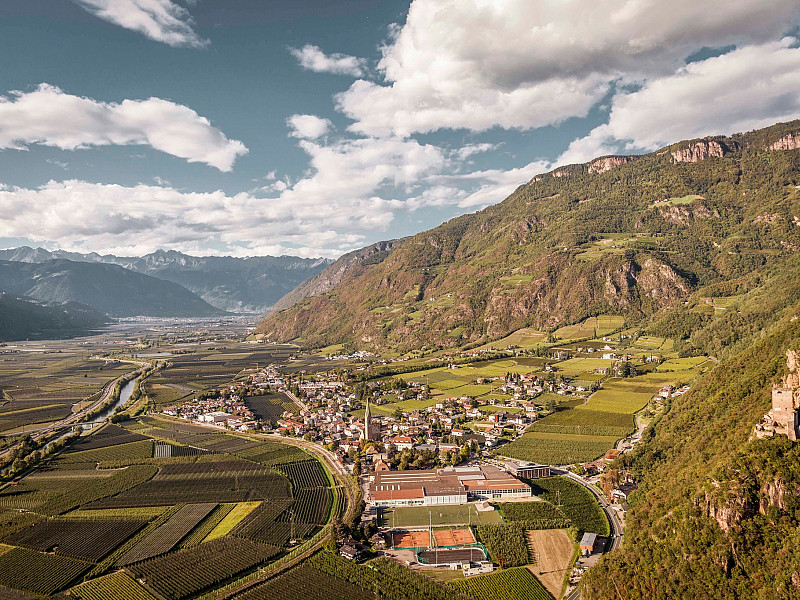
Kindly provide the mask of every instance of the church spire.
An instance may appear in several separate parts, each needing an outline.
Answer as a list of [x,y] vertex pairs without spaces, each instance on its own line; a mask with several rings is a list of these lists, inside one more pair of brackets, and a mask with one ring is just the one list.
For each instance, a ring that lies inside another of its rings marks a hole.
[[368,440],[372,440],[372,432],[371,415],[369,399],[367,397],[364,418],[364,439]]
[[369,408],[369,398],[367,398],[367,406],[364,412],[364,440],[375,440],[375,429],[372,423],[372,412]]

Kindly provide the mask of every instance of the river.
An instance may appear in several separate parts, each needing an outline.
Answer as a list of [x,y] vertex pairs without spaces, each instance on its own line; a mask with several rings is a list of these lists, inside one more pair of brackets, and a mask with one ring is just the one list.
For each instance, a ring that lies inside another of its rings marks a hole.
[[[135,386],[136,378],[125,383],[121,389],[119,397],[117,401],[91,420],[94,421],[102,421],[113,415],[115,410],[119,407],[122,406],[128,402],[133,392]],[[84,430],[92,429],[95,425],[83,425]]]

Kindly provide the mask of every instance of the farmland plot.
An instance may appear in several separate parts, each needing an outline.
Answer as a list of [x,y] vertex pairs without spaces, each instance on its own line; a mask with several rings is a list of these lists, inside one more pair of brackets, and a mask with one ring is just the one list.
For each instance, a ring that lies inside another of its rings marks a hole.
[[54,552],[58,554],[93,562],[98,562],[142,527],[146,521],[117,520],[105,521],[83,521],[75,519],[62,520],[56,519],[40,522],[4,538],[7,543],[45,552]]
[[137,578],[142,578],[157,592],[169,600],[178,600],[212,586],[223,582],[271,558],[280,552],[279,548],[236,538],[222,538],[191,548],[139,563],[130,568]]

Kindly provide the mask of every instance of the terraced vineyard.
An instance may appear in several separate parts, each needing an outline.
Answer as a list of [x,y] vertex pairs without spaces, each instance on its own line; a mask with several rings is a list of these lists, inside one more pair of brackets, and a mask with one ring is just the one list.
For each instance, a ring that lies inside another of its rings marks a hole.
[[133,565],[130,569],[137,578],[142,578],[157,592],[169,600],[177,600],[224,581],[271,558],[280,552],[279,548],[236,538],[220,538],[220,539],[161,557],[152,559]]
[[[327,475],[318,461],[300,449],[273,442],[263,442],[180,423],[147,418],[127,423],[133,430],[112,425],[96,431],[0,493],[0,538],[10,545],[0,545],[0,588],[44,595],[65,591],[69,585],[80,584],[68,591],[73,598],[153,600],[148,588],[166,598],[175,599],[196,595],[284,554],[289,540],[311,538],[328,520],[332,496]],[[155,440],[160,440],[158,456],[152,456]],[[148,581],[144,588],[128,575]],[[258,459],[281,468],[270,468]],[[127,571],[109,573],[123,566]]]
[[263,584],[239,596],[236,600],[286,600],[288,589],[295,597],[307,600],[374,600],[375,596],[372,592],[360,588],[346,581],[339,579],[308,565],[302,565]]
[[280,418],[284,411],[288,411],[296,414],[299,413],[299,407],[286,396],[283,394],[268,394],[264,395],[254,395],[245,397],[244,402],[254,413],[258,419],[266,421],[274,421]]
[[154,596],[124,572],[119,571],[108,575],[79,585],[70,590],[70,595],[80,600],[156,600]]
[[525,522],[528,529],[557,529],[566,528],[571,524],[560,509],[549,502],[543,501],[541,502],[503,502],[498,505],[501,512],[506,521],[511,522]]
[[496,573],[474,576],[463,580],[451,582],[453,586],[479,600],[552,600],[552,596],[528,569],[521,567],[516,567],[502,570]]
[[381,558],[371,561],[369,566],[356,564],[329,552],[322,551],[314,555],[307,563],[317,569],[335,577],[349,582],[364,590],[379,590],[382,597],[394,600],[472,600],[472,597],[460,591],[408,569],[389,559]]
[[91,564],[86,562],[58,555],[41,553],[33,550],[15,547],[0,555],[0,585],[43,595],[49,595],[67,586],[90,568]]
[[216,507],[181,543],[179,547],[184,548],[192,547],[199,544],[229,515],[236,505],[234,504],[224,504]]
[[531,563],[525,532],[528,527],[521,523],[505,523],[501,524],[490,524],[477,526],[476,530],[479,541],[485,545],[493,561],[503,567],[510,567],[524,565]]
[[532,493],[542,499],[555,505],[571,522],[577,529],[602,535],[609,535],[610,529],[606,515],[592,494],[580,484],[573,481],[566,477],[552,477],[532,481]]
[[615,436],[586,435],[553,433],[543,433],[534,429],[525,433],[522,437],[498,449],[498,453],[508,457],[554,465],[564,465],[590,461],[602,455],[614,446],[619,437]]
[[188,504],[183,507],[166,522],[142,540],[118,561],[117,565],[124,566],[168,552],[214,509],[218,506],[212,502],[204,504]]
[[113,550],[145,525],[145,521],[116,520],[110,521],[85,521],[74,519],[55,519],[40,522],[4,538],[6,543],[44,552],[51,552],[92,562],[98,562]]

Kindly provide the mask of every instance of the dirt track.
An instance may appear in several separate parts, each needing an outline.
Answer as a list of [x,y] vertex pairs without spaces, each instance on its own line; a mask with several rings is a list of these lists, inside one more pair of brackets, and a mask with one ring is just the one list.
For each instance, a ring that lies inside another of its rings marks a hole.
[[550,593],[556,598],[560,597],[563,582],[569,568],[574,547],[572,542],[565,530],[535,530],[527,532],[528,542],[532,554],[538,558],[538,564],[529,567],[530,571],[535,574]]

